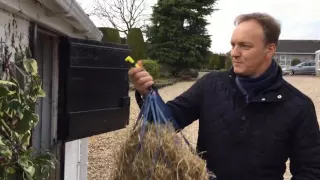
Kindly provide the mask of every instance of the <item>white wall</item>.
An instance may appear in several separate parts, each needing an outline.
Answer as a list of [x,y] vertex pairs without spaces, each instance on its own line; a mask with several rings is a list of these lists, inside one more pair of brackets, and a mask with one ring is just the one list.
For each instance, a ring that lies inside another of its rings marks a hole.
[[[13,53],[10,60],[13,61],[14,61],[14,56],[13,56],[15,51],[11,46],[12,30],[11,33],[8,37],[5,36],[5,32],[8,32],[7,28],[5,28],[6,24],[7,24],[11,23],[12,19],[13,19],[12,14],[4,10],[0,9],[0,38],[2,38],[2,41],[6,42],[7,45],[9,45],[9,51]],[[17,34],[21,34],[22,40],[21,38],[21,43],[20,43],[22,47],[28,47],[29,43],[29,25],[30,25],[29,21],[26,20],[19,17],[16,17],[15,19],[17,23],[17,28],[16,30]],[[17,48],[19,44],[19,40],[16,36],[15,41],[15,45]]]
[[65,173],[64,179],[67,180],[87,180],[88,157],[88,138],[84,138],[86,139],[77,140],[66,143],[65,148],[65,170],[64,175]]

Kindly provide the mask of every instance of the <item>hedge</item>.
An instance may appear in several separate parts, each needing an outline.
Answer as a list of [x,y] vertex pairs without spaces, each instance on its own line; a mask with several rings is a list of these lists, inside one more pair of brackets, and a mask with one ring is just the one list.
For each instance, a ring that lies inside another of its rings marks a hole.
[[120,34],[118,30],[113,28],[106,27],[102,27],[98,29],[103,33],[103,37],[101,41],[104,42],[119,43],[120,45],[121,41]]
[[147,47],[145,42],[144,41],[142,32],[140,28],[131,28],[133,29],[129,29],[127,39],[127,43],[129,47],[132,51],[131,55],[133,58],[134,59],[147,59]]
[[158,63],[156,61],[148,59],[144,59],[146,60],[142,60],[143,64],[143,66],[150,74],[154,79],[158,79],[160,76],[160,67]]

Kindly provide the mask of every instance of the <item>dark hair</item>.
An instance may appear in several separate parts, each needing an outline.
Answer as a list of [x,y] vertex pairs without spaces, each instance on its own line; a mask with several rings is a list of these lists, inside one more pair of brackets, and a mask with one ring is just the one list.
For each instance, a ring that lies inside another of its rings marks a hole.
[[276,45],[278,44],[278,40],[281,32],[281,24],[274,18],[270,15],[266,13],[260,13],[256,12],[254,13],[242,14],[236,17],[234,24],[237,25],[245,21],[252,20],[254,20],[258,22],[262,27],[264,32],[265,40],[266,44],[273,43]]

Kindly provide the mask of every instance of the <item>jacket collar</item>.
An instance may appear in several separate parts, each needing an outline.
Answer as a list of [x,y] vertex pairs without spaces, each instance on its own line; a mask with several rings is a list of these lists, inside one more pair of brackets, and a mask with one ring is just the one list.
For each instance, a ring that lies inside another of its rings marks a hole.
[[[287,99],[288,93],[283,86],[283,85],[285,82],[282,75],[282,70],[279,64],[277,69],[278,69],[275,82],[269,87],[261,92],[261,93],[253,97],[250,102],[279,102]],[[229,77],[234,88],[238,89],[240,91],[235,81],[236,77],[236,75],[234,72],[233,67],[231,67],[228,72]]]

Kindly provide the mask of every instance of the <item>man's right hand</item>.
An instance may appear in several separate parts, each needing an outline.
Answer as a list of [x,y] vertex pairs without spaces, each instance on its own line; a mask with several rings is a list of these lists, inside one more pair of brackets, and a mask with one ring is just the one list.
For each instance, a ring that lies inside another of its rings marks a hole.
[[132,68],[130,69],[128,73],[128,74],[131,79],[131,81],[137,91],[142,95],[147,95],[149,92],[148,88],[152,86],[154,83],[152,76],[146,71],[143,68],[141,63],[141,66],[137,68],[138,67]]

